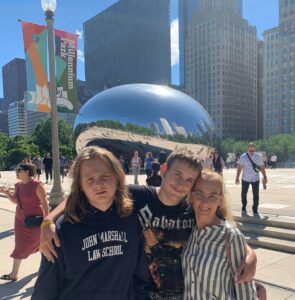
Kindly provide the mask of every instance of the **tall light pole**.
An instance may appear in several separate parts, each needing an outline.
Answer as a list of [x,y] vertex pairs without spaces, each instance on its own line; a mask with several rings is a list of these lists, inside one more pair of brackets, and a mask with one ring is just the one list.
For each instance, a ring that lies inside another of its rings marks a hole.
[[54,16],[54,12],[56,8],[56,0],[41,0],[41,4],[42,8],[45,12],[47,25],[48,35],[48,43],[49,65],[50,76],[49,93],[51,104],[51,119],[52,141],[52,148],[53,170],[53,187],[50,193],[50,197],[49,204],[52,209],[58,205],[63,199],[64,193],[62,189],[60,177],[59,149],[58,130],[57,104],[56,93],[55,69],[54,48],[54,35],[53,30]]

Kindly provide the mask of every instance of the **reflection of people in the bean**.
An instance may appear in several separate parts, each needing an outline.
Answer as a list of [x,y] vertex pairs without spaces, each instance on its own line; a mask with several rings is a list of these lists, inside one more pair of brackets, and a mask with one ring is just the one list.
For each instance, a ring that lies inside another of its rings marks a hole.
[[233,271],[236,271],[243,260],[246,253],[246,242],[244,237],[240,231],[233,224],[232,215],[225,196],[223,179],[221,175],[215,172],[208,170],[204,170],[194,186],[190,195],[189,200],[194,210],[196,217],[196,225],[192,232],[187,244],[183,252],[182,261],[183,270],[185,281],[185,286],[184,299],[243,299],[247,300],[256,299],[256,292],[254,282],[236,284],[237,279],[231,270],[225,246],[225,232],[228,231],[228,244],[230,251]]
[[64,213],[57,221],[56,226],[62,247],[56,249],[58,256],[53,264],[43,257],[32,298],[33,300],[76,299],[94,299],[115,300],[146,299],[145,285],[148,279],[147,261],[144,252],[143,236],[137,215],[133,213],[133,204],[128,195],[125,183],[125,175],[118,160],[109,151],[96,147],[90,147],[84,149],[78,156],[71,169],[73,180],[70,193],[68,197]]
[[1,187],[0,192],[5,194],[11,202],[17,205],[16,210],[14,226],[15,238],[15,247],[11,255],[13,259],[13,266],[11,272],[0,277],[3,280],[14,281],[18,279],[18,274],[21,262],[31,254],[36,252],[39,250],[40,238],[40,228],[27,228],[24,222],[26,217],[34,215],[38,216],[47,215],[49,211],[46,196],[46,192],[43,184],[34,178],[36,170],[34,165],[29,163],[20,163],[16,168],[16,173],[17,179],[21,181],[15,184],[15,194],[10,193],[9,187]]

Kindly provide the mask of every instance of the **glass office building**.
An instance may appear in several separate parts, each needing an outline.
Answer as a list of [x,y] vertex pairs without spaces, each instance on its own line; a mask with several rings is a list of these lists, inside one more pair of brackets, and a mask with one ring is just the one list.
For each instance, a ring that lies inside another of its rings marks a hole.
[[85,74],[87,85],[91,88],[98,91],[111,86],[130,83],[143,83],[170,84],[171,80],[171,61],[169,0],[154,1],[148,0],[120,0],[105,10],[95,16],[84,23],[84,34]]

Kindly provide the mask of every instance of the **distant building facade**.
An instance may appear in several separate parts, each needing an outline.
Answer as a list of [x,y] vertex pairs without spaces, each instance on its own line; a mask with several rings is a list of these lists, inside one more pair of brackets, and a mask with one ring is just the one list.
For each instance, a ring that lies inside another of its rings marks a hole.
[[265,82],[264,77],[264,42],[262,41],[257,41],[257,137],[258,139],[262,139],[264,135],[264,86]]
[[264,32],[264,87],[263,95],[264,99],[263,103],[264,119],[264,136],[269,136],[277,134],[282,132],[281,120],[282,118],[283,104],[280,96],[279,85],[279,49],[280,45],[279,32],[279,28],[277,27],[268,30]]
[[25,105],[24,101],[16,101],[11,103],[10,102],[8,109],[8,129],[9,137],[20,136],[18,135],[22,136],[27,135],[26,124],[26,114]]
[[171,60],[170,37],[170,7],[169,0],[154,1],[146,0],[135,1],[133,0],[120,0],[105,10],[95,16],[84,23],[84,37],[85,73],[86,81],[90,88],[100,91],[109,86],[132,83],[151,83],[168,85],[171,81]]
[[257,135],[257,47],[256,28],[243,19],[236,0],[200,0],[196,12],[193,17],[187,33],[186,44],[186,68],[185,72],[186,82],[186,92],[200,103],[209,113],[215,124],[215,135],[220,138],[232,138],[244,140],[256,139]]
[[0,98],[0,109],[1,113],[3,110],[3,106],[4,98]]
[[2,67],[3,87],[4,100],[3,105],[3,112],[7,112],[9,104],[16,101],[20,101],[24,99],[24,93],[27,89],[26,70],[26,65],[24,59],[15,58],[11,61]]
[[4,133],[8,135],[8,117],[7,113],[0,112],[0,132]]
[[[193,15],[196,11],[201,0],[179,0],[178,3],[179,28],[179,80],[181,86],[185,86],[185,71],[186,67],[185,62],[185,52],[186,54],[185,46],[185,42],[189,25],[190,25]],[[243,0],[233,0],[236,1],[238,11],[241,16],[243,15]]]

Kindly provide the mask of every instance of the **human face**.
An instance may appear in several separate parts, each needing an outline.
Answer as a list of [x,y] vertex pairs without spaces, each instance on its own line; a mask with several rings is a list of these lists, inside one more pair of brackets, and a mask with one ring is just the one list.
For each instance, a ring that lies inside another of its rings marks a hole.
[[22,181],[27,180],[29,176],[28,173],[29,172],[22,169],[16,169],[15,172],[16,170],[16,175],[17,179],[21,180]]
[[195,182],[200,172],[191,167],[185,162],[177,160],[172,163],[172,164],[163,177],[162,184],[159,191],[158,195],[160,199],[164,204],[172,206],[179,204],[184,197],[189,193]]
[[80,179],[81,189],[85,194],[90,204],[95,207],[103,211],[107,210],[111,206],[113,202],[116,189],[116,179],[109,165],[100,159],[91,159],[82,162],[80,170]]
[[207,225],[214,225],[217,219],[216,212],[219,205],[223,198],[221,191],[220,184],[217,179],[205,178],[200,177],[197,181],[190,195],[190,201],[194,210],[196,216],[198,220]]
[[253,156],[256,150],[256,148],[254,147],[250,147],[249,146],[248,151],[251,156]]

